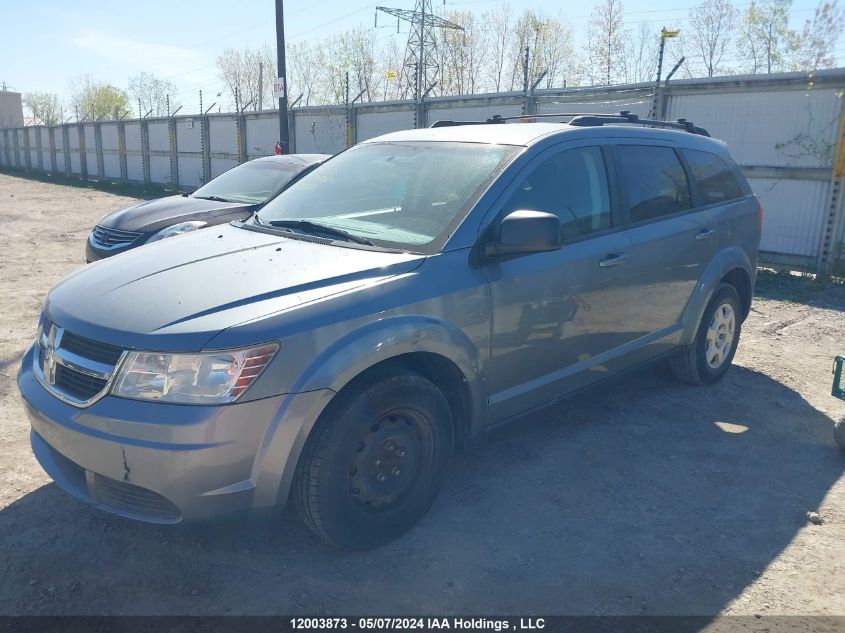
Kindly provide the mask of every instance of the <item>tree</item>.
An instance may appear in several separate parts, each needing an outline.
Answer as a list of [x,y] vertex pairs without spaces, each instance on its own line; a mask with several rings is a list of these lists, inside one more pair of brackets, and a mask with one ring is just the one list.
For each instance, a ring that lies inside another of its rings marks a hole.
[[61,109],[59,103],[58,97],[55,93],[41,92],[28,92],[23,95],[23,103],[30,111],[33,119],[37,124],[46,125],[55,125],[61,123]]
[[[265,44],[257,49],[247,47],[242,50],[227,48],[217,58],[216,62],[221,80],[225,83],[231,95],[236,109],[245,109],[258,110],[260,106],[272,99],[272,85],[275,74],[272,70],[275,66],[275,52]],[[263,82],[259,81],[263,73]]]
[[71,104],[74,108],[80,120],[97,120],[103,118],[110,118],[117,119],[129,111],[129,105],[128,96],[126,92],[112,85],[95,80],[89,73],[77,77],[71,81],[70,89],[71,97]]
[[[145,115],[149,112],[156,117],[168,116],[171,112],[179,107],[176,97],[178,93],[178,89],[174,83],[146,72],[142,72],[136,75],[130,76],[128,80],[128,90],[135,104],[140,102],[141,109]],[[170,110],[168,112],[168,95]]]
[[504,88],[505,74],[508,62],[508,53],[510,48],[511,28],[511,11],[509,5],[503,0],[492,12],[482,14],[482,22],[487,25],[487,40],[489,44],[489,60],[488,73],[491,88],[497,93]]
[[[301,104],[307,106],[317,97],[316,88],[320,70],[317,64],[317,58],[314,48],[305,43],[293,43],[287,45],[286,64],[287,79],[291,102],[302,93],[303,97]],[[271,73],[270,77],[275,77],[275,73]]]
[[608,84],[625,80],[625,46],[626,34],[623,28],[623,6],[621,0],[604,0],[603,4],[595,6],[588,22],[588,33],[589,71],[592,82]]
[[721,69],[721,64],[731,39],[731,34],[736,16],[736,11],[729,0],[705,0],[690,11],[688,20],[689,26],[686,42],[689,46],[691,56],[702,65],[707,77],[713,77]]
[[464,31],[453,29],[443,29],[440,35],[439,47],[441,56],[439,85],[441,93],[459,95],[476,93],[481,87],[481,72],[484,55],[483,51],[485,43],[486,34],[480,26],[474,14],[468,11],[450,11],[444,18],[463,27]]
[[627,82],[640,83],[655,81],[656,76],[657,61],[660,35],[649,23],[644,22],[639,24],[636,33],[629,36],[627,40],[625,69]]
[[789,14],[792,0],[752,0],[741,20],[737,48],[740,59],[746,64],[745,70],[753,74],[778,72],[784,68],[794,37],[788,27]]
[[791,64],[792,70],[809,71],[821,68],[833,68],[836,64],[836,59],[833,51],[845,25],[845,9],[838,6],[838,0],[822,0],[816,8],[813,17],[805,22],[802,32],[795,39],[793,46],[793,60]]

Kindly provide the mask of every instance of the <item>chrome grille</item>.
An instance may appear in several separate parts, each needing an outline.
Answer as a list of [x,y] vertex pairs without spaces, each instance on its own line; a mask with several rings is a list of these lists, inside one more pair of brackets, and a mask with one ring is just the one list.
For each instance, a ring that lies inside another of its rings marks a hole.
[[72,369],[57,363],[55,377],[55,386],[59,389],[79,400],[86,401],[94,397],[104,389],[109,380],[94,377]]
[[91,340],[66,331],[45,318],[39,331],[33,361],[34,371],[38,379],[54,394],[62,400],[75,406],[82,407],[90,405],[106,393],[119,363],[124,353],[123,349],[112,345]]
[[98,342],[77,335],[67,331],[65,331],[62,338],[61,347],[78,355],[87,358],[103,363],[115,365],[123,352],[122,348],[112,345]]
[[115,229],[96,225],[92,233],[93,240],[96,245],[105,248],[113,248],[130,244],[136,241],[143,233]]

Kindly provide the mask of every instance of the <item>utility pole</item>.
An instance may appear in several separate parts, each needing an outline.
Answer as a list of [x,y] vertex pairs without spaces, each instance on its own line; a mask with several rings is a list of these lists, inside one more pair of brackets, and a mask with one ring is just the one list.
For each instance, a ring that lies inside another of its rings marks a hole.
[[279,114],[280,136],[279,142],[282,154],[286,154],[290,153],[287,102],[286,68],[285,53],[284,19],[283,12],[283,0],[275,0],[276,22],[277,65],[278,67],[278,83],[280,83]]
[[263,62],[260,62],[259,65],[258,93],[258,109],[259,111],[263,110],[263,75],[264,67]]
[[661,79],[665,45],[666,39],[674,38],[679,35],[679,30],[670,31],[663,27],[660,33],[659,51],[658,58],[657,75],[653,98],[653,103],[650,115],[658,116],[660,114],[658,110],[658,104],[662,99]]
[[420,101],[423,95],[436,81],[439,70],[436,53],[437,43],[435,37],[435,28],[446,29],[465,30],[461,26],[435,15],[432,8],[432,0],[415,0],[415,10],[409,10],[380,6],[376,7],[376,14],[381,11],[397,18],[397,30],[400,19],[409,22],[411,26],[403,66],[403,93],[405,97],[412,88],[415,101]]

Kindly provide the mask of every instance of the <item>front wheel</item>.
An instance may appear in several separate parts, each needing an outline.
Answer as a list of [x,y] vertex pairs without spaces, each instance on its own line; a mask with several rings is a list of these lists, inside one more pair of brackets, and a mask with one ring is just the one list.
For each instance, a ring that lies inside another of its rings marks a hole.
[[741,307],[739,295],[732,285],[721,283],[716,289],[703,314],[694,342],[685,348],[681,354],[672,360],[671,367],[675,376],[683,381],[699,385],[713,384],[722,378],[729,368],[735,354],[741,331]]
[[320,537],[338,547],[348,549],[366,549],[380,545],[399,536],[416,524],[429,508],[440,489],[453,448],[453,428],[451,412],[445,397],[433,383],[420,375],[406,370],[390,374],[385,373],[362,385],[354,385],[341,394],[318,424],[301,457],[294,486],[295,503],[302,520]]

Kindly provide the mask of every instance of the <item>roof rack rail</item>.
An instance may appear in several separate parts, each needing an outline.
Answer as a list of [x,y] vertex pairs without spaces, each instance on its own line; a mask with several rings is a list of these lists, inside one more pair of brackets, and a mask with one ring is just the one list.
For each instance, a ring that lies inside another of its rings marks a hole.
[[610,123],[634,124],[682,130],[690,133],[709,137],[710,133],[706,129],[696,126],[691,122],[682,118],[675,121],[665,121],[649,119],[643,119],[627,110],[623,110],[617,114],[599,113],[548,113],[529,115],[510,116],[504,117],[497,115],[482,121],[464,121],[438,120],[431,125],[432,128],[468,125],[493,124],[504,123],[515,120],[546,118],[571,117],[569,125],[586,127],[595,126],[600,126]]

